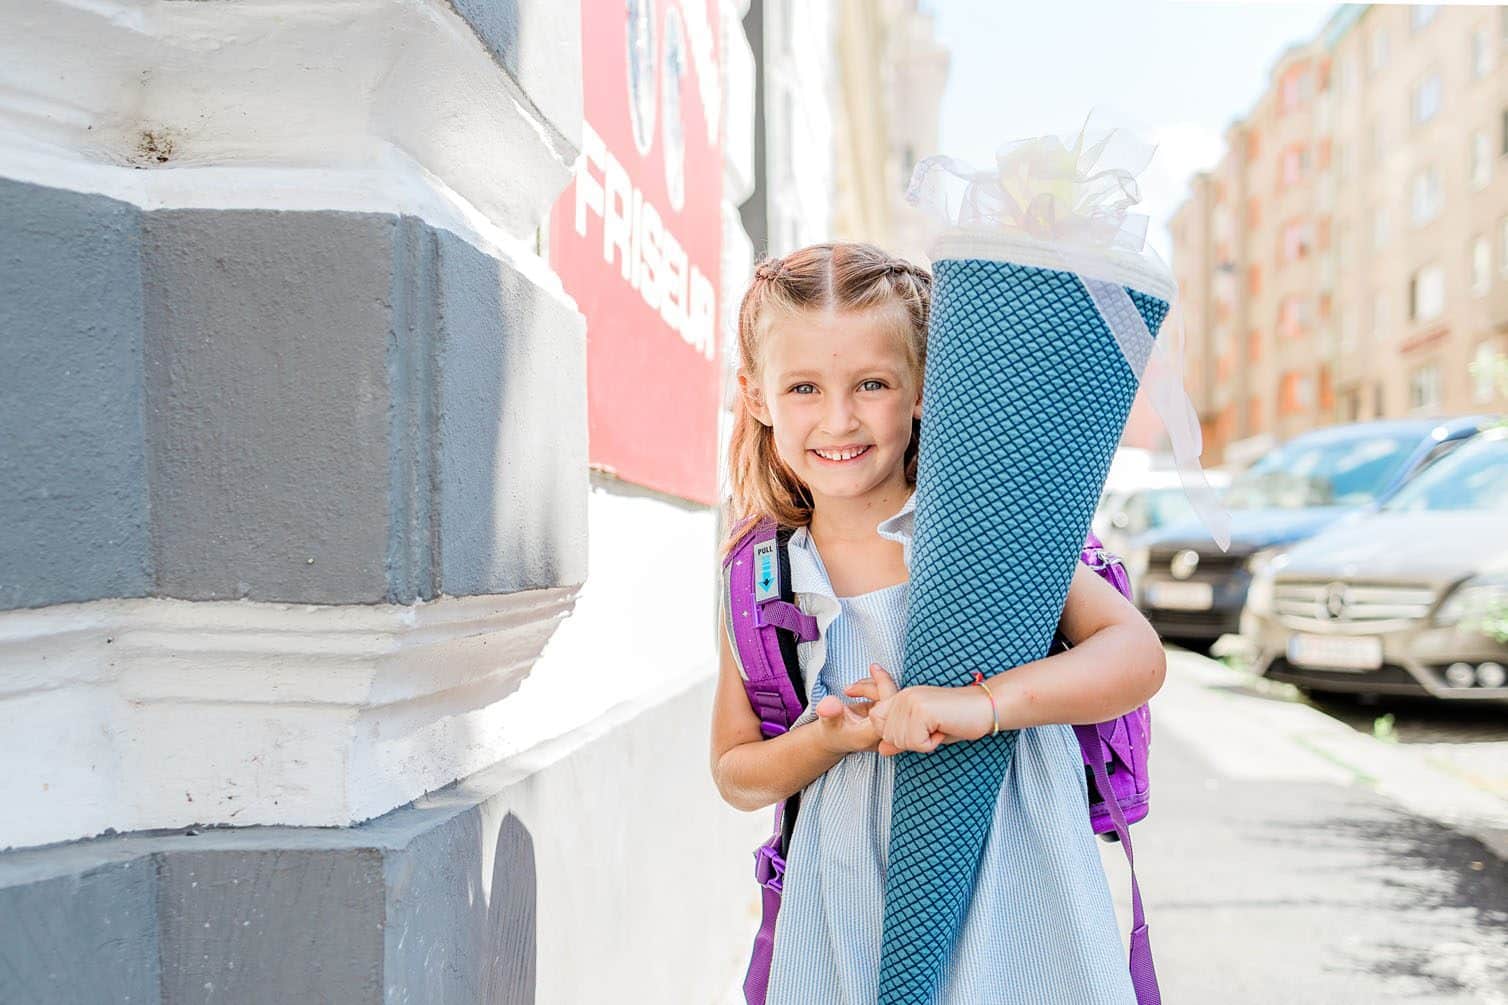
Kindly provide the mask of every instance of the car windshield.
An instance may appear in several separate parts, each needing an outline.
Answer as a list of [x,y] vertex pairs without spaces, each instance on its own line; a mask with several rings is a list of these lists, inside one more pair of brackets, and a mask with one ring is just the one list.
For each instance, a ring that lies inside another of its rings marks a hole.
[[1468,443],[1419,474],[1384,505],[1383,509],[1393,512],[1484,510],[1508,510],[1508,438],[1494,437]]
[[1419,443],[1419,436],[1368,434],[1337,440],[1298,439],[1265,456],[1240,475],[1227,490],[1223,502],[1227,509],[1281,508],[1290,509],[1324,506],[1360,505],[1373,500]]
[[1145,495],[1145,521],[1148,529],[1153,529],[1194,520],[1195,515],[1194,510],[1182,488],[1168,488],[1147,491]]

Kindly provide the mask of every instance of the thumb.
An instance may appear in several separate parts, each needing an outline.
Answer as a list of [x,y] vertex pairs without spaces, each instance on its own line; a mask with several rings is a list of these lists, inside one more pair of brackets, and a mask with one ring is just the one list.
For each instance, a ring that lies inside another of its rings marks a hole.
[[843,715],[843,703],[836,697],[830,694],[823,697],[816,705],[815,710],[819,717],[829,719]]

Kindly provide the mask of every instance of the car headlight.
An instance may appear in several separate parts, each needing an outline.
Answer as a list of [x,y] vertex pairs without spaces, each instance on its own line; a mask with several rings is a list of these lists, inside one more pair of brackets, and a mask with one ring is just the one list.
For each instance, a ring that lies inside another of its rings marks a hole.
[[1274,601],[1274,577],[1271,570],[1266,568],[1253,576],[1246,595],[1245,604],[1246,609],[1255,614],[1266,615],[1272,613]]
[[1498,621],[1508,627],[1508,571],[1469,578],[1452,591],[1435,615],[1435,623],[1442,625],[1460,625],[1470,628],[1490,621]]
[[1245,562],[1245,567],[1251,574],[1252,578],[1246,595],[1245,608],[1255,614],[1267,615],[1272,613],[1274,606],[1274,578],[1277,571],[1287,564],[1287,556],[1278,548],[1266,548],[1253,553]]
[[1279,568],[1286,563],[1286,558],[1282,549],[1277,547],[1271,547],[1256,551],[1248,557],[1244,565],[1245,569],[1255,577],[1270,568],[1274,569]]

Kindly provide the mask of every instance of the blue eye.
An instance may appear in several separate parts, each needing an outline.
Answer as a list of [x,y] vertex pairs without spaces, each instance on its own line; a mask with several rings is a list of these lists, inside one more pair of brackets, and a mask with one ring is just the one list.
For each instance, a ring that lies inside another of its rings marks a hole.
[[814,388],[814,385],[807,383],[804,383],[793,386],[790,390],[793,392],[800,393],[800,388]]
[[883,390],[886,386],[883,381],[876,379],[865,380],[864,385],[873,384],[879,385],[877,390]]

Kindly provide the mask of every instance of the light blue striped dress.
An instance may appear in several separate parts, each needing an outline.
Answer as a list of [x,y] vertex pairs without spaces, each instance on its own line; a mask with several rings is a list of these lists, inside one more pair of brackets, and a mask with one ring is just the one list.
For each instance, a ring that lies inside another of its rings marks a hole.
[[[1063,1002],[1078,1005],[1124,1005],[1136,1001],[1111,899],[1088,819],[1081,757],[1070,725],[1053,725],[1023,730],[998,800],[977,884],[936,1005]],[[766,1005],[869,1005],[877,996],[894,762],[873,752],[851,754],[804,789],[786,868]],[[902,583],[853,597],[836,598],[811,537],[803,527],[790,538],[792,584],[799,606],[818,619],[820,639],[797,646],[809,701],[797,725],[816,719],[814,705],[829,692],[847,701],[841,691],[879,662],[905,687],[901,658],[909,583]],[[901,542],[909,569],[914,493],[900,513],[878,525],[882,536]]]

